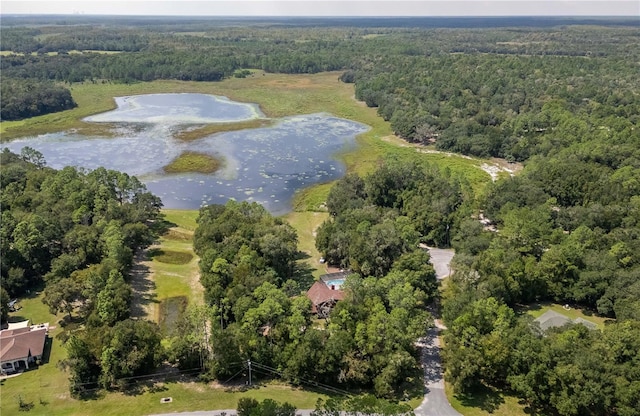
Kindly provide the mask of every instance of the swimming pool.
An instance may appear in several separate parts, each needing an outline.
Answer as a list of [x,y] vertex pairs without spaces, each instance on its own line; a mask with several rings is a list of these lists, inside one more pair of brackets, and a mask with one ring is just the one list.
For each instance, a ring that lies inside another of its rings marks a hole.
[[329,280],[325,281],[325,284],[330,288],[333,286],[334,289],[338,289],[339,290],[344,283],[345,281],[345,279],[331,279],[333,280]]

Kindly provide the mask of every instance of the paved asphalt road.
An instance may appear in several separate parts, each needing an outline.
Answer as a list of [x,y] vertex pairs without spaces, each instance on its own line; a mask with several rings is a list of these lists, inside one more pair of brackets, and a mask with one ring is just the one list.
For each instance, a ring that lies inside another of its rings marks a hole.
[[436,276],[439,281],[450,275],[450,263],[455,253],[453,249],[445,249],[429,248],[428,250],[431,258],[431,262],[436,272]]
[[439,328],[433,328],[428,331],[426,338],[423,341],[423,345],[422,361],[425,374],[424,378],[426,390],[424,399],[420,406],[414,410],[416,416],[462,416],[450,404],[447,399],[444,389],[443,369],[440,357],[440,343],[438,337]]

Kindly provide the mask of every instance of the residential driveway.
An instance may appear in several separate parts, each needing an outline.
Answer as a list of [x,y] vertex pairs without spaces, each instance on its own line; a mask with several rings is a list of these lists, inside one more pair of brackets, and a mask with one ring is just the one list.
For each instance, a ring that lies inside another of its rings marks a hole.
[[431,258],[430,259],[431,264],[433,265],[435,270],[437,279],[441,280],[445,278],[449,275],[451,271],[450,267],[450,263],[455,253],[453,249],[448,249],[428,248],[429,253]]
[[422,342],[423,349],[422,360],[424,370],[425,388],[425,397],[421,405],[414,410],[416,416],[462,416],[448,402],[444,389],[444,380],[442,363],[440,357],[440,343],[438,337],[439,328],[431,328]]

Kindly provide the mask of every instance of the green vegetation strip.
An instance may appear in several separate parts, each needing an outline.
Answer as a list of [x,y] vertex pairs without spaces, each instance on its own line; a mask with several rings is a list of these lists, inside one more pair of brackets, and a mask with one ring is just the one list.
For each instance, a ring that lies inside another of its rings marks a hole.
[[164,216],[166,221],[185,230],[190,231],[195,231],[197,224],[196,220],[199,214],[199,210],[190,210],[168,209],[163,209],[162,213]]
[[206,137],[215,134],[224,132],[267,127],[273,124],[273,122],[269,120],[259,119],[233,123],[207,124],[190,129],[180,131],[175,134],[175,138],[184,141],[192,141]]
[[216,172],[221,167],[222,163],[219,159],[209,155],[195,152],[184,152],[170,163],[170,164],[164,167],[164,171],[168,173],[199,173],[208,174]]
[[315,233],[318,227],[329,217],[329,213],[317,212],[291,212],[283,217],[296,231],[298,238],[298,250],[304,254],[304,257],[299,261],[305,264],[313,270],[313,275],[317,278],[322,274],[326,273],[326,268],[319,262],[321,255],[315,245]]

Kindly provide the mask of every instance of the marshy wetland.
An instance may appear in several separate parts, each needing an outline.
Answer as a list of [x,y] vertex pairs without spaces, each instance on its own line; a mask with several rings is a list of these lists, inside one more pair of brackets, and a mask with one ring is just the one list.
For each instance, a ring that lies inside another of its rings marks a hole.
[[[110,123],[116,126],[113,137],[89,136],[67,131],[19,139],[6,144],[13,152],[19,152],[22,147],[29,146],[41,152],[51,167],[58,169],[69,165],[92,169],[102,166],[137,176],[145,183],[150,191],[162,198],[165,207],[175,209],[196,209],[203,205],[225,202],[230,199],[260,202],[273,213],[281,214],[291,210],[291,199],[296,191],[314,184],[332,181],[345,173],[345,166],[333,156],[355,144],[355,136],[369,129],[363,124],[322,113],[292,116],[278,119],[271,126],[222,132],[187,141],[179,138],[178,133],[195,129],[205,124],[240,122],[266,118],[257,105],[235,102],[223,97],[205,94],[182,93],[178,94],[151,94],[115,98],[118,109],[84,118],[87,123]],[[184,157],[195,160],[194,168],[170,169]]]

